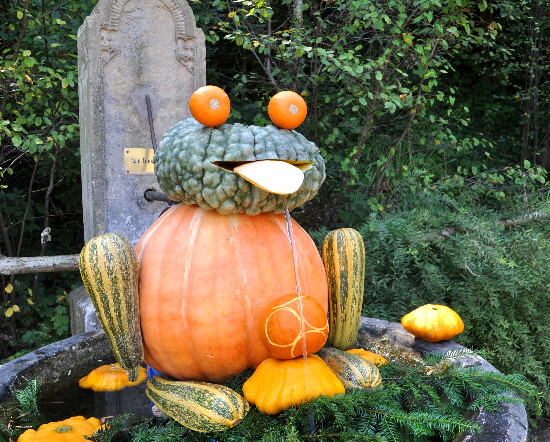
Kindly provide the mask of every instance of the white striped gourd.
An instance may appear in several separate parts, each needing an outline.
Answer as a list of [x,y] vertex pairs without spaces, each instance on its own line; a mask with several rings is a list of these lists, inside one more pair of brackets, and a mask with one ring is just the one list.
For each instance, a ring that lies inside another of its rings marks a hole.
[[157,406],[164,413],[189,429],[200,432],[224,431],[239,424],[249,411],[249,405],[245,398],[224,385],[198,382],[171,381],[160,376],[155,376],[147,382],[146,394]]
[[341,381],[346,389],[355,388],[361,388],[368,387],[373,388],[381,384],[382,380],[380,373],[377,367],[363,358],[355,354],[348,353],[331,347],[325,347],[317,353]]
[[139,320],[139,309],[138,290],[139,268],[138,261],[131,243],[127,238],[120,234],[114,233],[109,233],[92,238],[81,251],[79,265],[82,280],[95,308],[99,320],[109,340],[117,362],[128,372],[129,378],[132,382],[137,379],[143,357],[143,348]]
[[329,333],[328,342],[331,346],[343,350],[347,350],[353,347],[357,337],[360,321],[363,299],[365,271],[365,253],[364,242],[361,236],[356,230],[349,228],[344,228],[329,232],[325,237],[322,248],[322,254],[328,281],[329,295]]

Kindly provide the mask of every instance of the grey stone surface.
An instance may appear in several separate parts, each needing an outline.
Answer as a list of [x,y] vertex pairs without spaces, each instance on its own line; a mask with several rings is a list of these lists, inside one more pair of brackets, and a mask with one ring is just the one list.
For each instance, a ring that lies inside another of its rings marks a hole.
[[75,335],[86,332],[97,330],[101,330],[101,326],[99,322],[93,305],[83,285],[70,293],[68,297],[70,312],[71,330],[71,334]]
[[171,126],[190,115],[187,106],[190,95],[199,87],[205,84],[205,53],[204,34],[196,26],[192,11],[185,0],[100,0],[78,32],[80,120],[85,240],[106,232],[118,232],[128,237],[134,244],[167,205],[163,202],[150,202],[143,197],[147,189],[159,190],[154,174],[127,174],[124,165],[124,150],[130,148],[152,148],[147,117],[145,94],[150,96],[157,142]]
[[[490,413],[483,410],[470,417],[483,427],[481,433],[477,434],[464,433],[456,438],[454,442],[526,442],[528,434],[528,422],[525,407],[520,403],[504,403],[500,413]],[[374,342],[389,341],[398,347],[410,350],[420,355],[428,353],[443,353],[452,350],[459,350],[465,348],[452,341],[443,341],[436,343],[430,343],[415,337],[404,329],[401,324],[377,319],[362,317],[357,344],[360,348]],[[478,355],[466,355],[454,359],[453,363],[465,368],[470,367],[476,367],[483,370],[497,372],[496,368]]]
[[114,359],[107,338],[102,330],[83,333],[49,345],[0,366],[0,403],[10,399],[12,395],[12,390],[25,386],[29,379],[38,379],[40,387],[40,396],[49,397],[58,392],[78,385],[78,380],[100,365],[111,363]]

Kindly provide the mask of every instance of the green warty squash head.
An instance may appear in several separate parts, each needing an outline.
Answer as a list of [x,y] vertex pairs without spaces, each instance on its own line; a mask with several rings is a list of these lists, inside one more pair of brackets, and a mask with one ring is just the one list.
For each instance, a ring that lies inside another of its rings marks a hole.
[[[279,213],[283,212],[287,200],[289,210],[299,207],[314,197],[325,178],[325,164],[316,145],[297,132],[271,126],[263,127],[238,124],[225,124],[215,127],[205,127],[191,117],[172,126],[164,136],[154,157],[155,171],[160,188],[173,200],[191,205],[195,204],[206,210],[214,209],[223,214],[243,213],[251,215],[267,212]],[[281,160],[300,165],[304,173],[304,180],[300,188],[294,193],[285,196],[270,193],[255,186],[231,171],[231,164],[236,165],[246,162],[269,159],[274,160]],[[220,167],[214,163],[220,164],[226,168]]]

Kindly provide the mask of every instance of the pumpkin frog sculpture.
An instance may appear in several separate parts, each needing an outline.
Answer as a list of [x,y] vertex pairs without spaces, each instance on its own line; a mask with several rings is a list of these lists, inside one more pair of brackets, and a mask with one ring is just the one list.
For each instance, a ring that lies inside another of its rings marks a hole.
[[[359,356],[341,351],[351,348],[357,335],[362,302],[365,258],[363,240],[353,229],[341,229],[330,233],[325,240],[322,259],[311,237],[293,220],[288,233],[285,214],[312,199],[325,179],[325,164],[316,146],[294,130],[306,117],[305,101],[296,93],[287,91],[275,95],[268,106],[270,117],[278,126],[259,127],[224,123],[229,113],[229,98],[216,86],[207,86],[194,93],[189,103],[192,117],[175,125],[165,134],[154,157],[155,171],[160,186],[172,200],[182,202],[168,210],[144,233],[134,249],[124,236],[112,232],[92,239],[83,248],[80,260],[81,275],[118,362],[128,371],[130,380],[136,380],[142,361],[166,376],[154,376],[147,384],[147,395],[163,412],[195,431],[214,431],[228,429],[242,420],[251,403],[270,414],[322,395],[331,396],[345,391],[344,387],[376,386],[381,382],[377,367]],[[245,398],[220,383],[250,367],[257,370],[242,388]],[[330,344],[341,349],[323,348],[328,337]]]

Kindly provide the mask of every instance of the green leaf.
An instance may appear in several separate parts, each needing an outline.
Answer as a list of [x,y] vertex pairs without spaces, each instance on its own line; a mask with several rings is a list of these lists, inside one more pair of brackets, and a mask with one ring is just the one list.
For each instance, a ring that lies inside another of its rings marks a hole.
[[395,103],[394,103],[390,101],[386,101],[384,105],[385,108],[390,110],[390,113],[394,113],[396,111],[396,107]]
[[378,71],[375,74],[375,78],[379,81],[381,81],[383,79],[383,75],[382,72]]
[[12,137],[11,140],[14,146],[17,147],[21,146],[22,142],[22,140],[21,135],[17,133],[17,134]]
[[19,10],[18,10],[16,14],[17,18],[20,20],[22,19],[24,14],[23,15],[23,11]]

